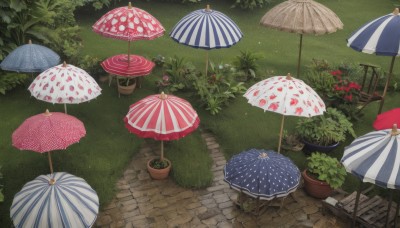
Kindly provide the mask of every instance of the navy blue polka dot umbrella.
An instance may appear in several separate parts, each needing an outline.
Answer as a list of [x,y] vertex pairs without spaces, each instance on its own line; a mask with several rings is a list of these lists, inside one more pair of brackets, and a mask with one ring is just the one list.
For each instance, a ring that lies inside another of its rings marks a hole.
[[250,149],[234,156],[231,158],[224,168],[224,181],[230,184],[231,187],[255,198],[269,200],[280,197],[284,197],[295,191],[299,185],[300,181],[300,172],[297,166],[288,158],[271,150],[266,150]]

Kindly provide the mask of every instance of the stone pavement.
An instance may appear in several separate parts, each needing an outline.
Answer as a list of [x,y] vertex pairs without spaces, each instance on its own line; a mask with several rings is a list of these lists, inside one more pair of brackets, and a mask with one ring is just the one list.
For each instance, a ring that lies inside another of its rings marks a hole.
[[344,222],[329,214],[323,215],[321,202],[305,195],[302,189],[299,189],[284,200],[284,206],[280,209],[276,207],[269,207],[258,216],[243,212],[233,203],[238,194],[235,190],[230,189],[228,184],[223,181],[223,168],[226,161],[214,137],[209,133],[201,133],[206,143],[213,161],[212,169],[214,176],[212,185],[206,189],[198,190],[187,189],[177,186],[170,178],[166,180],[152,180],[147,171],[146,164],[149,159],[160,154],[160,146],[158,142],[145,141],[142,146],[140,152],[134,157],[121,178],[116,184],[117,193],[111,203],[102,209],[95,223],[95,227],[107,228],[122,227],[128,228],[135,227],[213,227],[223,228],[234,227],[325,227],[333,228],[338,227],[345,227]]

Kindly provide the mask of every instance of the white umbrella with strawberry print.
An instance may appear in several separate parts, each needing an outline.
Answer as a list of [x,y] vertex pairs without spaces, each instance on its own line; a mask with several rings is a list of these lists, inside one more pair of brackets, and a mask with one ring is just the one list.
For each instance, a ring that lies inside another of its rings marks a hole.
[[91,100],[95,98],[101,94],[101,89],[95,80],[85,71],[70,64],[64,63],[48,69],[37,76],[28,89],[31,93],[31,95],[40,100],[55,104],[55,103],[64,104],[65,113],[67,113],[66,104],[77,104]]
[[310,117],[318,115],[322,115],[325,110],[325,105],[323,101],[315,91],[301,80],[292,77],[289,73],[287,76],[274,76],[259,82],[249,88],[244,95],[248,99],[248,103],[261,108],[265,111],[270,111],[282,114],[279,143],[278,148],[278,153],[280,153],[284,121],[284,116],[297,116]]

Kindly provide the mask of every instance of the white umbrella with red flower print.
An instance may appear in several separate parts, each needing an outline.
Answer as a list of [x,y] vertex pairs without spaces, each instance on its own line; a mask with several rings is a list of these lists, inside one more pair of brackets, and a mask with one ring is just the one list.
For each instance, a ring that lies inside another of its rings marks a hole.
[[301,80],[293,78],[289,74],[286,76],[275,76],[264,80],[257,83],[248,89],[244,95],[248,99],[248,103],[261,108],[266,111],[270,111],[282,114],[279,143],[278,148],[278,153],[280,153],[281,142],[284,122],[284,116],[288,115],[295,116],[312,117],[310,116],[322,115],[325,110],[325,105],[323,101],[315,91]]
[[86,135],[86,131],[83,123],[78,119],[72,116],[58,112],[50,113],[47,109],[45,113],[44,113],[33,116],[25,120],[12,134],[12,145],[21,150],[30,150],[36,152],[43,153],[48,152],[48,156],[51,173],[53,173],[50,151],[57,150],[64,150],[70,145],[78,142],[82,137]]
[[92,27],[93,31],[103,36],[121,40],[125,40],[128,41],[128,61],[129,63],[130,47],[130,42],[138,40],[151,40],[159,37],[164,34],[165,30],[159,21],[146,11],[132,6],[130,2],[128,6],[126,6],[117,8],[110,11],[101,17]]
[[168,95],[161,93],[162,94],[151,95],[131,105],[128,113],[125,117],[124,120],[126,128],[131,132],[142,138],[153,138],[157,140],[161,140],[161,161],[164,160],[163,147],[163,140],[175,140],[183,137],[194,131],[199,126],[200,120],[196,112],[193,108],[190,103],[183,99],[172,95]]
[[66,103],[77,104],[88,101],[95,98],[101,94],[101,89],[95,80],[85,71],[68,63],[68,66],[65,62],[62,64],[48,69],[37,76],[28,89],[31,93],[31,95],[40,100],[52,103],[64,104],[65,113],[67,113]]

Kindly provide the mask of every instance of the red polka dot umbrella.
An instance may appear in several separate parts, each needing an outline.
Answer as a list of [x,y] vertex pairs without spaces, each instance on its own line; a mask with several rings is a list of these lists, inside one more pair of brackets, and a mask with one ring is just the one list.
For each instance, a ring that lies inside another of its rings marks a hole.
[[132,77],[143,76],[150,74],[155,65],[153,62],[141,56],[135,55],[131,55],[128,63],[128,55],[124,54],[121,54],[108,58],[101,63],[101,65],[105,71],[111,74],[122,76],[128,76]]
[[112,10],[107,13],[100,18],[92,27],[93,31],[103,36],[117,39],[129,41],[128,46],[128,56],[129,54],[130,41],[143,40],[151,40],[159,37],[164,34],[165,30],[159,21],[150,14],[144,10],[131,6],[131,2],[127,7],[120,7]]
[[35,79],[31,84],[28,89],[31,93],[31,95],[40,100],[52,103],[64,104],[65,112],[66,114],[67,112],[66,104],[77,104],[92,100],[101,94],[101,89],[97,83],[88,73],[81,69],[70,64],[67,65],[64,61],[64,64],[53,67],[43,72],[35,78]]
[[78,142],[82,137],[86,135],[86,131],[83,123],[75,117],[59,112],[50,113],[47,109],[45,113],[44,113],[33,116],[25,120],[12,134],[12,145],[21,150],[29,150],[41,153],[48,152],[50,168],[51,172],[53,172],[50,151],[57,150],[64,150],[70,145]]
[[151,95],[131,105],[127,115],[125,116],[124,120],[126,128],[131,132],[143,138],[153,138],[157,140],[161,140],[161,160],[164,160],[163,151],[163,140],[175,140],[183,137],[194,131],[199,126],[200,120],[196,112],[190,104],[190,103],[183,99],[172,95],[166,95],[163,93],[160,95]]
[[281,143],[284,121],[284,116],[288,115],[295,116],[312,117],[310,116],[322,115],[325,110],[325,105],[323,101],[315,91],[301,80],[295,79],[288,74],[288,76],[277,76],[266,79],[257,83],[248,89],[244,95],[248,99],[248,103],[261,108],[266,111],[270,111],[282,114],[282,118],[278,151],[280,152]]

